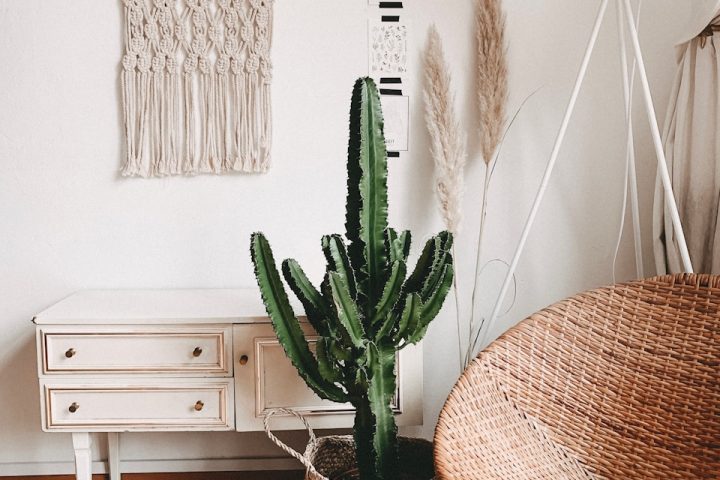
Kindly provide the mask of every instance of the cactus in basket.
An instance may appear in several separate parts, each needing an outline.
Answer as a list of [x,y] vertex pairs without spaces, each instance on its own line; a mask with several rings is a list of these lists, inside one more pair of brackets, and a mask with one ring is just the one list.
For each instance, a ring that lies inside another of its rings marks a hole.
[[390,404],[396,391],[395,363],[397,351],[422,339],[430,322],[438,313],[451,286],[453,275],[453,261],[450,250],[453,239],[450,233],[444,231],[427,241],[413,271],[409,276],[407,263],[411,239],[410,231],[399,233],[388,227],[387,159],[380,99],[374,82],[366,77],[355,82],[350,109],[350,132],[347,168],[346,241],[338,234],[324,236],[321,243],[327,262],[327,272],[318,288],[312,283],[295,260],[289,259],[282,262],[282,273],[288,285],[302,303],[307,319],[320,337],[313,353],[310,348],[290,304],[268,241],[262,233],[254,233],[251,238],[251,254],[261,295],[277,335],[287,355],[309,387],[322,398],[353,405],[356,411],[354,430],[358,466],[362,480],[398,479],[397,429]]

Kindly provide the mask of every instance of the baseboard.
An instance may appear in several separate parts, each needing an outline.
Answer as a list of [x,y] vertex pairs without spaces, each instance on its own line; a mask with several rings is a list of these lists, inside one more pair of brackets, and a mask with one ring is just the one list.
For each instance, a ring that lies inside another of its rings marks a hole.
[[[297,470],[302,468],[297,460],[287,457],[257,458],[204,459],[178,460],[156,460],[122,461],[120,467],[122,473],[163,473],[186,472],[233,472]],[[31,463],[0,463],[0,477],[25,476],[64,475],[74,474],[74,462],[33,462]],[[98,461],[93,463],[93,474],[108,474],[107,462]]]

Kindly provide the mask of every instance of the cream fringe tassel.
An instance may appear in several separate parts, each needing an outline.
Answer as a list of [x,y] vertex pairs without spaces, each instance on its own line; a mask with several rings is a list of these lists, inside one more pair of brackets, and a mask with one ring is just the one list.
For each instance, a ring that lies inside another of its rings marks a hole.
[[[126,7],[126,49],[121,77],[124,120],[127,146],[122,175],[148,177],[185,174],[236,172],[266,172],[270,163],[271,131],[272,122],[269,48],[272,20],[271,0],[251,0],[245,14],[228,19],[229,14],[236,15],[232,4],[212,11],[207,6],[188,5],[180,14],[168,6],[152,8],[143,0],[124,0]],[[216,28],[224,29],[224,37],[216,37],[207,43],[215,48],[198,49],[197,39],[176,36],[187,18],[204,40],[206,31]],[[227,38],[240,38],[234,51],[228,51]],[[244,42],[231,27],[233,18],[245,36]],[[224,57],[224,64],[217,58],[212,66],[207,54],[213,50],[218,58]],[[175,56],[181,54],[186,58],[182,63]],[[248,0],[235,0],[236,6]]]

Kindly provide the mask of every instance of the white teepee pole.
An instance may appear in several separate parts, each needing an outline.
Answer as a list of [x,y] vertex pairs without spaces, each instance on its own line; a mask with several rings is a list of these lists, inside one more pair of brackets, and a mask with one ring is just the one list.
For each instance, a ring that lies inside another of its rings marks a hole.
[[[639,206],[636,169],[632,120],[632,96],[636,63],[633,61],[632,73],[628,74],[627,59],[627,51],[623,21],[622,0],[617,0],[617,23],[619,39],[622,75],[623,75],[623,89],[625,104],[625,113],[627,133],[626,160],[628,166],[630,195],[634,237],[636,270],[637,278],[644,278],[644,269],[642,255],[642,245]],[[638,0],[638,20],[642,0]]]
[[515,272],[518,263],[546,190],[562,144],[571,117],[576,103],[579,92],[585,76],[591,55],[597,40],[608,2],[608,0],[602,0],[585,52],[570,98],[547,165],[531,210],[527,219],[508,271],[491,314],[487,322],[483,336],[483,341],[499,313]]
[[626,22],[629,30],[635,57],[637,61],[647,114],[658,163],[658,168],[663,184],[666,202],[669,208],[673,224],[675,236],[677,240],[685,272],[692,273],[693,269],[684,233],[672,189],[672,185],[668,170],[657,120],[639,42],[638,34],[633,21],[633,14],[629,0],[624,0]]

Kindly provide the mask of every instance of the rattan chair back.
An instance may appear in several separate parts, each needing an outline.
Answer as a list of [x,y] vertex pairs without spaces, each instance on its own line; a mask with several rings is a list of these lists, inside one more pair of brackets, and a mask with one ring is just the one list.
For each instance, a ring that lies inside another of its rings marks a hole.
[[438,479],[560,480],[565,479],[720,479],[720,276],[682,274],[616,285],[579,294],[534,314],[503,335],[477,357],[455,385],[441,413],[435,435],[435,462]]

